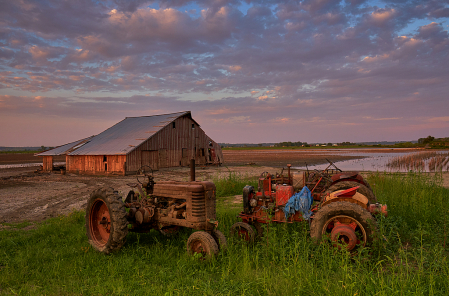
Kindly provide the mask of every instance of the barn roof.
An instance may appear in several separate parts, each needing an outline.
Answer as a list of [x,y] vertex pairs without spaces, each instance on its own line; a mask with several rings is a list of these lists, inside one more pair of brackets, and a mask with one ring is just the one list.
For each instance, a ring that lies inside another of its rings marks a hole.
[[36,153],[35,155],[40,156],[47,156],[64,155],[69,153],[91,139],[91,138],[95,136],[93,136],[73,142],[63,145],[54,148],[40,153]]
[[[183,116],[187,116],[192,119],[190,110],[176,113],[138,117],[127,117],[123,120],[99,134],[90,138],[83,143],[79,143],[78,147],[69,153],[51,154],[46,155],[59,155],[63,154],[72,155],[126,155],[155,134],[160,130],[178,118]],[[60,148],[56,148],[37,155],[45,157],[44,153]],[[59,147],[65,147],[71,144],[67,144]],[[73,147],[78,145],[71,145]]]

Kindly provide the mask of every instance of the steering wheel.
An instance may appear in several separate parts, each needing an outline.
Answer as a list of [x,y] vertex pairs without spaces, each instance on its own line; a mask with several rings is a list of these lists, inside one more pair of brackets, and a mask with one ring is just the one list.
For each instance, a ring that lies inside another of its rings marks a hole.
[[136,176],[137,180],[140,184],[143,184],[145,182],[145,178],[149,178],[148,179],[153,176],[153,171],[150,166],[146,165],[142,165],[137,172]]
[[264,172],[262,172],[260,176],[260,178],[265,178],[270,174],[266,171]]

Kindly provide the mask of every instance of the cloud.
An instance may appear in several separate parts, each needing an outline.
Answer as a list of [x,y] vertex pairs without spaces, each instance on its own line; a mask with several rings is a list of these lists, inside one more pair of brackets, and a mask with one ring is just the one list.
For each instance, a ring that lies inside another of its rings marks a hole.
[[[185,0],[165,1],[67,1],[43,0],[38,3],[24,0],[2,2],[0,12],[0,115],[15,114],[15,120],[36,116],[50,117],[66,116],[72,124],[78,120],[101,120],[110,123],[128,116],[148,115],[153,112],[167,113],[191,109],[206,130],[210,127],[211,136],[218,141],[264,141],[259,137],[267,131],[273,135],[273,140],[296,140],[288,137],[297,137],[310,142],[321,137],[352,137],[362,126],[366,140],[400,137],[418,138],[423,136],[411,128],[410,117],[422,124],[418,131],[427,133],[431,128],[443,133],[432,118],[444,118],[447,109],[449,46],[447,5],[441,1],[386,1],[382,2],[357,0],[345,1],[240,1],[236,0],[192,1]],[[286,125],[287,129],[281,132],[272,127],[273,123]],[[237,130],[224,132],[223,121]],[[392,121],[397,127],[396,131],[386,132]],[[249,3],[250,8],[246,12],[240,8]]]

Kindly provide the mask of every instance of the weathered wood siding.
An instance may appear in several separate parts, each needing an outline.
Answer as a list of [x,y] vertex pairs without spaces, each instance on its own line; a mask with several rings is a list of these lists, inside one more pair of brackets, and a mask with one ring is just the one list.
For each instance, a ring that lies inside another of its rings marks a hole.
[[124,155],[83,155],[77,156],[66,156],[66,168],[68,172],[83,174],[116,174],[125,175],[125,166],[126,156]]
[[52,171],[53,169],[53,156],[43,156],[43,171]]
[[[223,162],[223,158],[221,148],[207,136],[201,128],[192,120],[186,116],[177,119],[153,135],[153,136],[127,155],[126,160],[126,169],[127,173],[134,173],[143,165],[148,165],[155,170],[160,168],[171,167],[188,166],[191,158],[195,159],[197,164],[203,164],[218,162]],[[214,149],[216,157],[214,159],[210,157],[211,153],[210,148]],[[208,143],[211,142],[211,147]]]

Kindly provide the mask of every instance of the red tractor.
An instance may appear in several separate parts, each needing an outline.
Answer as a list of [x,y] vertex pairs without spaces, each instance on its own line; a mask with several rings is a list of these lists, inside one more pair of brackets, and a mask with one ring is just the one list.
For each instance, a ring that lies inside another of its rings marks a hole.
[[[328,169],[323,171],[307,172],[303,189],[300,193],[295,193],[292,175],[288,164],[288,176],[280,174],[272,175],[266,172],[260,176],[257,193],[252,186],[245,186],[243,190],[243,210],[238,216],[243,220],[234,224],[231,228],[231,235],[237,235],[248,241],[253,241],[258,236],[262,235],[261,223],[291,223],[309,220],[311,237],[319,242],[325,235],[337,246],[345,245],[347,250],[352,251],[356,250],[358,246],[369,244],[372,240],[376,225],[374,214],[387,214],[387,206],[375,202],[374,194],[367,196],[360,191],[361,187],[364,191],[369,190],[368,183],[357,173],[344,173],[340,171],[333,175]],[[320,200],[313,205],[313,199]]]
[[191,163],[192,182],[167,181],[155,183],[150,166],[142,167],[137,179],[139,183],[127,184],[137,190],[130,190],[124,202],[119,193],[111,188],[100,188],[92,193],[87,204],[85,220],[86,224],[86,230],[89,242],[95,249],[106,254],[119,249],[124,245],[128,232],[148,232],[154,229],[167,236],[174,235],[181,227],[201,230],[192,233],[187,242],[187,250],[189,254],[198,253],[205,257],[211,257],[226,248],[226,238],[217,228],[215,205],[216,199],[215,194],[216,188],[212,182],[200,181],[194,181],[194,170]]

